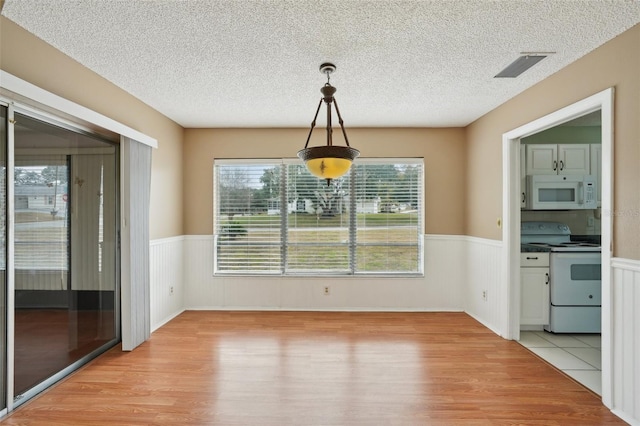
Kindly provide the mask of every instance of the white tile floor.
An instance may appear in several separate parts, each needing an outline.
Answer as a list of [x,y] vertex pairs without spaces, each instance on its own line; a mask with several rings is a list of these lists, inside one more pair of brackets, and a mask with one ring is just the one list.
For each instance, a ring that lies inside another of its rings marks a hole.
[[597,334],[555,334],[543,331],[521,331],[519,343],[599,395],[601,395],[601,336]]

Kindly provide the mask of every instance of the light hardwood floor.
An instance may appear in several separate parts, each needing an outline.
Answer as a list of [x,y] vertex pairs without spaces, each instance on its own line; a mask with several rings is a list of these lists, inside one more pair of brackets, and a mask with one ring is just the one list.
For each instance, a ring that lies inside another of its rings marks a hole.
[[625,424],[603,406],[598,396],[537,357],[517,342],[504,340],[463,313],[220,312],[188,310],[154,333],[149,341],[129,354],[116,347],[40,396],[20,407],[0,425],[380,425],[505,425],[510,424],[563,425]]

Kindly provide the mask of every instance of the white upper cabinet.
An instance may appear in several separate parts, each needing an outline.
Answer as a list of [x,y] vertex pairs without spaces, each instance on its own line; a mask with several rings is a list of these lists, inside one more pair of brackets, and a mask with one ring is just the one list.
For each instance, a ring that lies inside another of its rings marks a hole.
[[560,144],[558,147],[558,174],[569,175],[586,175],[590,174],[590,144]]
[[586,175],[590,174],[591,165],[590,158],[590,144],[527,144],[526,159],[527,164],[526,171],[526,175]]
[[554,144],[534,145],[526,145],[526,157],[527,161],[526,170],[527,175],[534,175],[557,174],[557,169],[558,145]]

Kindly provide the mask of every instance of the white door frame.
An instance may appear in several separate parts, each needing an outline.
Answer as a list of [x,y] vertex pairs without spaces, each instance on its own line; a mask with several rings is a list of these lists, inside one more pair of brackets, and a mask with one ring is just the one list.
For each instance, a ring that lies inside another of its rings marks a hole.
[[520,198],[521,191],[520,168],[520,139],[553,127],[589,113],[600,110],[602,122],[602,202],[601,207],[602,287],[602,400],[605,406],[611,408],[612,396],[612,359],[611,355],[613,330],[611,303],[612,211],[613,203],[613,110],[614,88],[609,88],[587,98],[503,134],[502,148],[503,168],[503,217],[502,278],[507,290],[507,331],[506,335],[507,339],[519,340],[520,334]]

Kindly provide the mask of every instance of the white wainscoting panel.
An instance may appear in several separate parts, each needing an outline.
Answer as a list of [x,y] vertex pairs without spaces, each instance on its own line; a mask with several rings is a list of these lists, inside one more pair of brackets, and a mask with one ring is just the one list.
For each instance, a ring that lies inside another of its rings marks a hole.
[[184,269],[185,295],[184,304],[185,308],[190,309],[220,308],[224,299],[222,279],[214,279],[213,274],[213,236],[185,236],[184,259]]
[[467,275],[465,307],[466,312],[498,335],[505,336],[508,328],[507,303],[508,283],[502,282],[501,267],[502,241],[484,239],[473,237],[466,237],[467,257],[466,267]]
[[617,258],[612,258],[613,277],[612,282],[612,322],[613,326],[612,341],[612,411],[624,420],[633,425],[640,425],[640,261]]
[[[213,276],[213,238],[209,236],[186,236],[154,241],[152,246],[152,324],[155,329],[185,309],[315,310],[430,311],[465,311],[498,334],[505,330],[506,284],[500,281],[501,241],[451,235],[426,235],[425,240],[425,277],[351,277]],[[328,296],[324,294],[324,286],[331,288]],[[175,290],[171,296],[170,287]],[[482,296],[485,291],[486,301]]]
[[[466,276],[466,236],[426,236],[425,241],[425,276],[408,278],[388,277],[273,277],[257,276],[251,277],[213,276],[213,240],[211,236],[186,236],[184,258],[185,308],[190,309],[336,310],[411,311],[463,311]],[[329,286],[329,295],[324,294],[324,286]]]
[[182,312],[184,308],[185,283],[184,278],[184,237],[174,237],[150,241],[150,301],[151,331],[155,330]]

